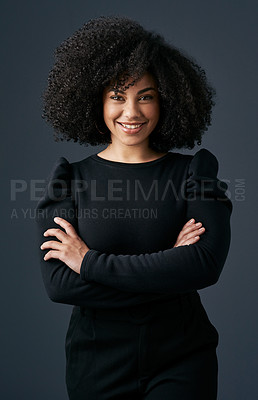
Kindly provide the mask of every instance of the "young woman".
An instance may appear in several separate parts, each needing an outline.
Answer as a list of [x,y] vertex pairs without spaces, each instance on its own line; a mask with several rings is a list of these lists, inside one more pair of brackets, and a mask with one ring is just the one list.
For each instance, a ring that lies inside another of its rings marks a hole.
[[52,301],[74,305],[66,338],[66,383],[70,400],[92,399],[107,400],[145,399],[212,400],[217,398],[218,365],[216,351],[218,343],[218,332],[208,318],[197,290],[216,284],[224,265],[230,245],[230,218],[233,205],[226,195],[227,185],[217,178],[218,160],[207,148],[197,151],[194,156],[169,150],[183,147],[192,149],[210,125],[214,91],[208,83],[204,71],[189,57],[168,43],[158,34],[147,31],[136,22],[124,17],[99,17],[91,20],[69,38],[57,49],[55,61],[44,96],[44,116],[61,138],[74,141],[86,146],[106,144],[107,148],[80,161],[70,163],[65,157],[58,158],[50,173],[44,194],[37,205],[37,223],[41,270],[47,293]]

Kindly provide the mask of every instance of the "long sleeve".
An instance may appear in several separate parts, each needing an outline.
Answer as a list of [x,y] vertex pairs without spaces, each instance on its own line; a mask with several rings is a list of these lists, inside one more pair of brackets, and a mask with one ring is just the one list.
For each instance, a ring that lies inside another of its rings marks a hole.
[[92,249],[85,255],[81,265],[81,278],[88,282],[97,282],[123,291],[149,293],[147,292],[168,294],[202,289],[216,283],[221,273],[229,250],[231,236],[230,225],[230,218],[232,211],[232,203],[225,193],[227,189],[227,184],[217,178],[218,166],[217,158],[207,149],[201,149],[189,161],[187,178],[184,186],[185,193],[186,209],[185,222],[192,218],[202,223],[206,230],[200,237],[199,241],[194,244],[181,246],[167,249],[153,253],[129,255],[122,254],[118,255],[105,253]]
[[56,162],[51,171],[43,194],[36,207],[37,241],[41,272],[46,291],[50,299],[55,302],[97,308],[120,308],[139,304],[155,300],[161,297],[156,294],[126,293],[99,283],[89,283],[82,280],[79,274],[76,273],[60,260],[52,258],[46,261],[42,258],[50,249],[41,250],[40,245],[47,240],[59,240],[54,236],[43,237],[43,233],[50,228],[63,229],[53,221],[54,216],[59,216],[65,219],[71,223],[77,231],[77,222],[75,202],[71,187],[72,171],[72,166],[64,157],[60,157]]

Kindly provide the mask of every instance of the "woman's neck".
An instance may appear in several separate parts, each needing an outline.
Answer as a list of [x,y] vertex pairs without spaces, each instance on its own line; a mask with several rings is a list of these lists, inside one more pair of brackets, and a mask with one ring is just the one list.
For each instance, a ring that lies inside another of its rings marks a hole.
[[143,149],[141,148],[137,149],[133,146],[127,146],[128,148],[123,149],[119,148],[119,149],[113,147],[110,145],[97,155],[103,158],[112,161],[135,163],[145,162],[152,161],[161,157],[165,155],[166,153],[157,152],[152,149],[148,148]]

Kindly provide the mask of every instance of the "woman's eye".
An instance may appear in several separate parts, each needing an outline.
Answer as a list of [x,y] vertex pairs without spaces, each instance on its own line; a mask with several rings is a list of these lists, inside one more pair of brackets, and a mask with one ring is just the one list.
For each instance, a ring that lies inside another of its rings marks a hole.
[[110,98],[113,100],[119,100],[119,101],[124,99],[120,96],[111,96]]
[[145,95],[147,96],[143,96],[139,99],[142,100],[149,100],[153,99],[153,96],[149,95]]

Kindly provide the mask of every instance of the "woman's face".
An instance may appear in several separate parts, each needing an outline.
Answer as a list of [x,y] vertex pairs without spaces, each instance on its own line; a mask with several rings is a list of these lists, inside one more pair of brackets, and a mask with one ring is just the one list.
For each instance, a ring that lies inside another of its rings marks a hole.
[[[156,83],[154,77],[149,73],[145,73],[142,78],[124,92],[119,90],[117,94],[114,91],[114,87],[110,86],[106,88],[103,93],[103,114],[104,120],[111,134],[112,144],[115,140],[126,145],[137,145],[145,143],[157,124],[160,116],[159,97]],[[125,85],[131,82],[130,78]]]

